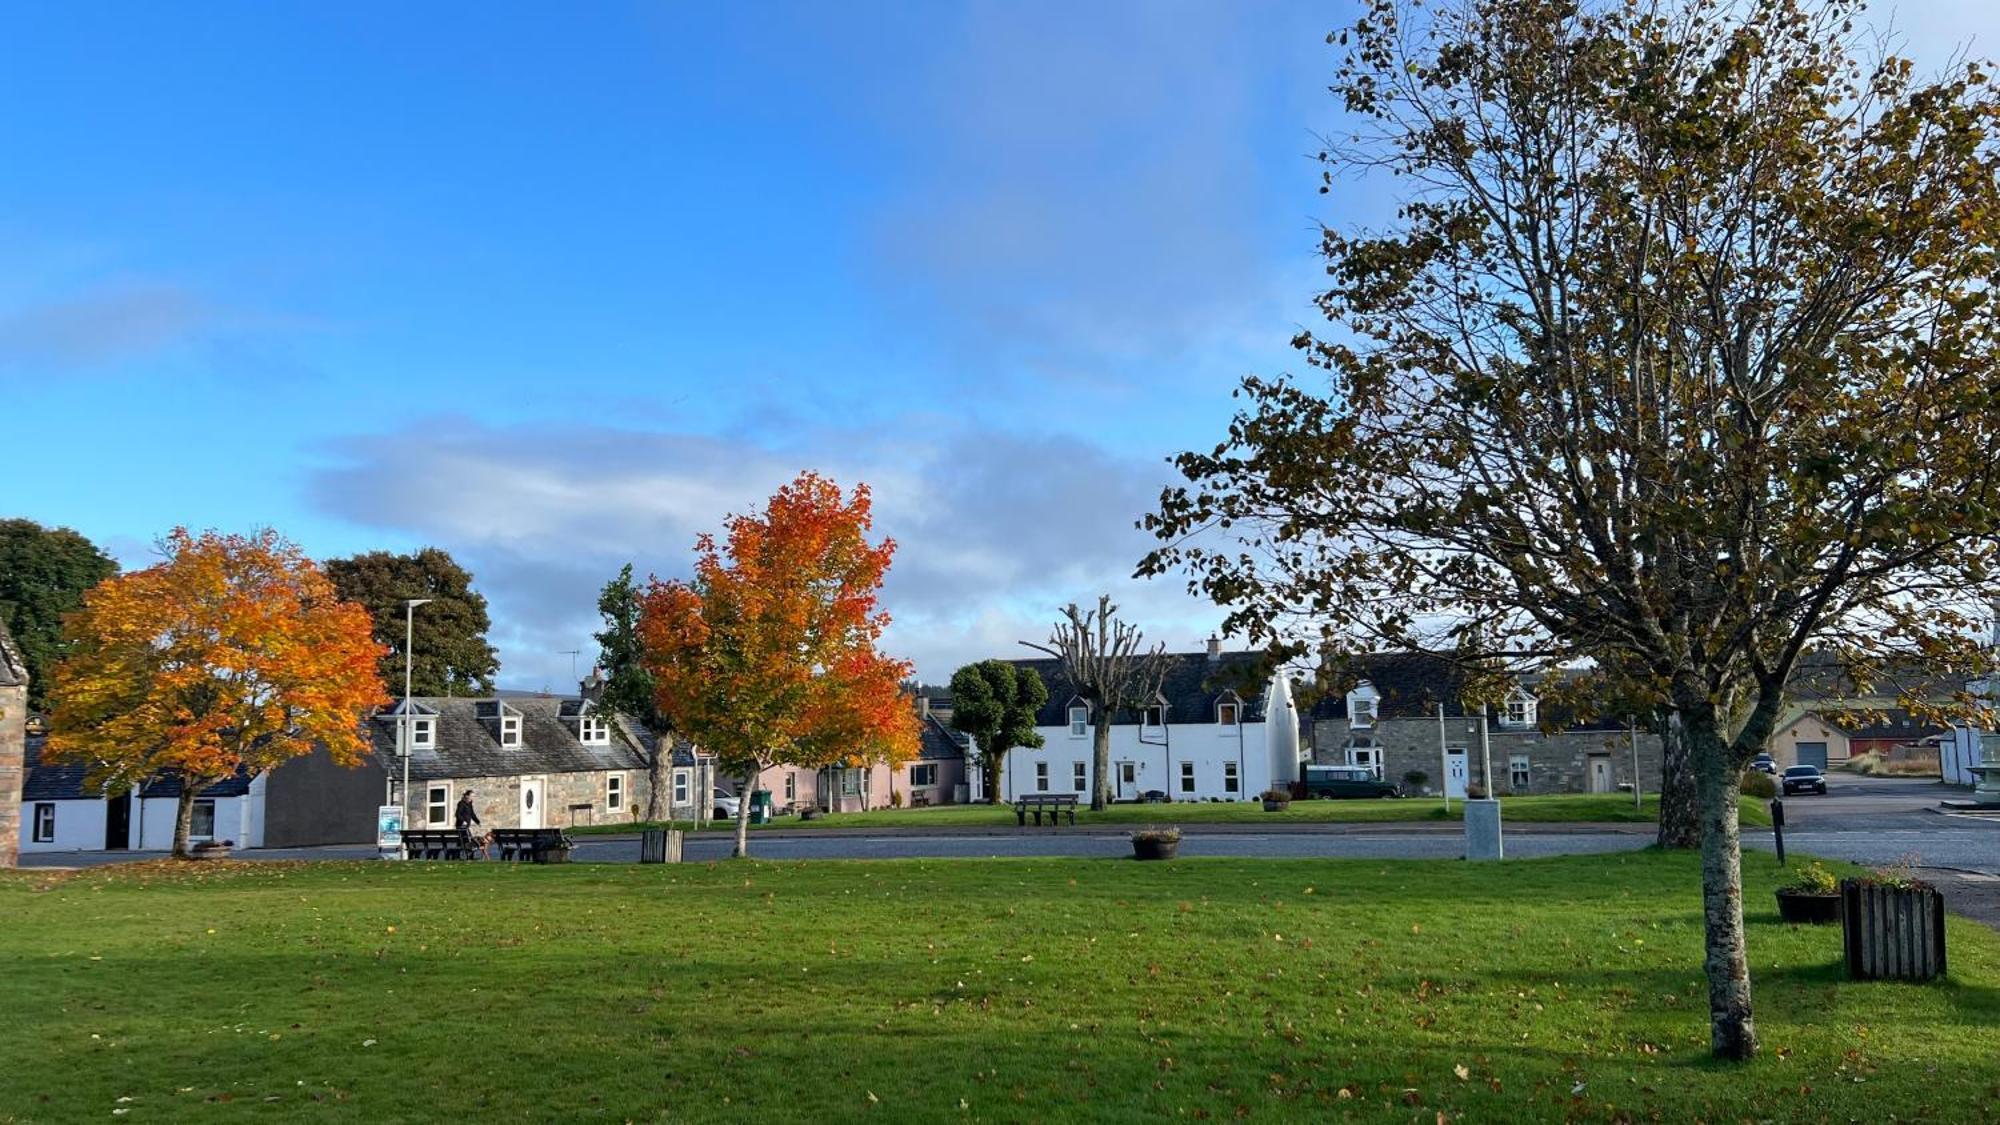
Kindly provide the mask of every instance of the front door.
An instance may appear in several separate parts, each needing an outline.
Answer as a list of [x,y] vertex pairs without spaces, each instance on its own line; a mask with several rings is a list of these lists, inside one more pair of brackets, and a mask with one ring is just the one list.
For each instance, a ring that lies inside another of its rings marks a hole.
[[1446,755],[1445,793],[1447,797],[1463,799],[1467,793],[1468,767],[1468,756],[1465,748],[1449,748]]
[[520,794],[519,828],[539,828],[543,826],[544,787],[542,778],[524,778],[521,783]]
[[1117,789],[1116,799],[1120,801],[1136,799],[1138,795],[1136,779],[1136,763],[1131,761],[1121,761],[1116,764]]
[[1589,760],[1589,793],[1607,793],[1613,791],[1611,763],[1608,756],[1592,756]]
[[130,791],[108,799],[106,806],[106,829],[105,850],[125,850],[129,848],[130,822],[132,795]]

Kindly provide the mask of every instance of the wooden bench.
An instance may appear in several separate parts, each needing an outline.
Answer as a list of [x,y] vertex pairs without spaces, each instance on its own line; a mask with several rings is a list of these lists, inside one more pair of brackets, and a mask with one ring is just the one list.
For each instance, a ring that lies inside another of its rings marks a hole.
[[1075,825],[1075,812],[1078,799],[1075,794],[1036,794],[1017,798],[1014,802],[1018,824],[1025,826],[1029,812],[1034,815],[1036,825],[1041,826],[1044,811],[1048,814],[1049,826],[1056,827],[1060,814],[1067,812],[1070,825]]
[[574,845],[561,829],[552,828],[523,829],[519,828],[495,828],[491,834],[501,861],[545,863],[566,861],[568,852]]
[[401,834],[406,856],[410,859],[433,860],[468,860],[478,857],[481,850],[475,838],[454,829],[407,829]]

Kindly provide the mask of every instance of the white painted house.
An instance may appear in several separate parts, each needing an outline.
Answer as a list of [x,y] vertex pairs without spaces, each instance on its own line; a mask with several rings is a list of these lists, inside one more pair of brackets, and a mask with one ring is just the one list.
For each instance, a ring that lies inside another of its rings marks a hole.
[[[40,760],[41,738],[28,740],[21,807],[20,848],[21,853],[170,849],[180,790],[177,778],[157,778],[128,793],[107,799],[102,793],[85,789],[83,766],[43,764]],[[195,800],[190,837],[194,842],[227,841],[238,847],[260,847],[263,843],[263,792],[265,777],[237,776],[203,789]]]
[[[1281,675],[1255,679],[1256,654],[1221,652],[1219,642],[1211,641],[1207,652],[1171,654],[1159,694],[1148,706],[1115,714],[1111,734],[1111,787],[1116,800],[1133,801],[1157,791],[1176,801],[1252,801],[1272,785],[1287,786],[1299,777],[1299,724],[1288,681]],[[1019,660],[1012,663],[1041,675],[1049,695],[1036,723],[1045,746],[1008,750],[1001,773],[1003,800],[1040,793],[1075,794],[1088,801],[1095,724],[1089,707],[1053,660]]]

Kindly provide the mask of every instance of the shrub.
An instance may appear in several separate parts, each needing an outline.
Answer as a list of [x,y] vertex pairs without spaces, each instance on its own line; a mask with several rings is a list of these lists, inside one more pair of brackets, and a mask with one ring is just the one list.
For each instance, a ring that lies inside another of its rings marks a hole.
[[1838,892],[1838,879],[1820,863],[1815,861],[1808,864],[1797,872],[1797,877],[1794,881],[1779,888],[1780,891],[1818,895],[1830,895]]
[[1744,796],[1767,800],[1775,798],[1778,793],[1778,785],[1774,776],[1750,769],[1744,772],[1739,782],[1740,791]]
[[1136,842],[1161,843],[1177,843],[1181,837],[1180,829],[1176,827],[1148,827],[1132,832],[1131,839]]
[[1468,782],[1466,789],[1466,799],[1479,800],[1486,799],[1488,794],[1485,785],[1479,782]]
[[1403,780],[1406,785],[1412,788],[1421,788],[1428,784],[1428,774],[1421,770],[1410,770],[1403,775]]
[[890,803],[892,808],[901,808],[904,802],[903,793],[898,790],[891,790]]
[[1291,792],[1284,789],[1273,787],[1260,794],[1259,799],[1264,801],[1283,802],[1289,802],[1292,798]]

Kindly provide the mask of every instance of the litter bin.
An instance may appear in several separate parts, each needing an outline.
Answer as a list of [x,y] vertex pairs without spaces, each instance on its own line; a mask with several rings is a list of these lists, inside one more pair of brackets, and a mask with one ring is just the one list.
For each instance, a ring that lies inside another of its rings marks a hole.
[[751,824],[767,824],[772,821],[774,813],[773,799],[771,791],[759,789],[752,793]]

